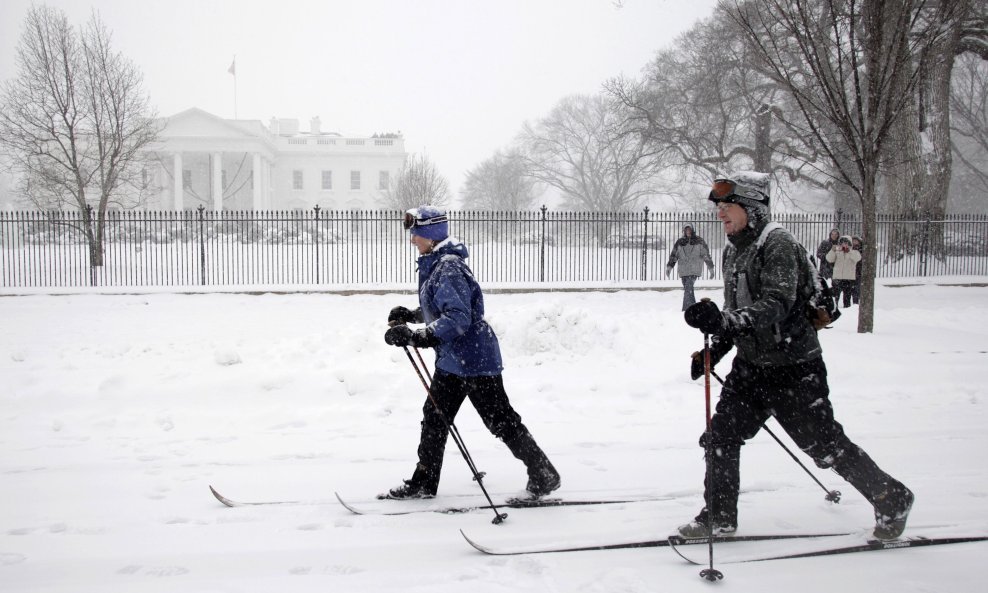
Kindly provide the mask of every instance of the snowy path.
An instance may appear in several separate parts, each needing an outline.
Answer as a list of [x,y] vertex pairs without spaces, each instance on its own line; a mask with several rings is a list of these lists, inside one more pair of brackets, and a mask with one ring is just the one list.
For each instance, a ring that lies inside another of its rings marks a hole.
[[[535,541],[602,542],[663,537],[700,507],[703,460],[696,441],[703,426],[702,382],[688,380],[688,357],[701,341],[681,320],[679,292],[615,292],[488,295],[488,317],[502,339],[507,393],[563,475],[562,497],[590,492],[670,495],[672,500],[594,507],[511,510],[504,525],[492,526],[490,510],[461,515],[355,516],[334,502],[334,490],[356,502],[397,484],[412,471],[423,392],[403,353],[382,343],[386,312],[396,304],[413,305],[408,296],[242,295],[0,296],[4,327],[0,337],[0,484],[0,590],[5,592],[326,591],[622,592],[710,590],[694,568],[664,549],[504,557],[484,556],[464,543],[459,528],[485,543]],[[857,334],[854,308],[823,336],[835,409],[849,436],[917,493],[911,532],[960,522],[956,535],[988,535],[988,287],[881,287],[874,334]],[[731,591],[826,591],[974,591],[988,543],[722,568]],[[743,450],[741,532],[863,530],[872,523],[869,505],[835,475],[810,467],[826,486],[845,493],[834,506],[768,435],[760,435]],[[524,470],[466,406],[456,422],[492,493],[515,495],[524,484]],[[476,494],[466,465],[450,443],[441,494]],[[323,499],[327,504],[225,508],[211,496],[209,483],[234,500]]]

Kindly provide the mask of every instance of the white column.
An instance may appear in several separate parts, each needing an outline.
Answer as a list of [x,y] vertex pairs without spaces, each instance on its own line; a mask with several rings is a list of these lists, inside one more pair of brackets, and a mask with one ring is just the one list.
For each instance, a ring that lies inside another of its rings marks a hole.
[[157,199],[158,197],[157,209],[161,210],[165,210],[169,207],[171,190],[168,186],[168,175],[167,166],[165,162],[166,155],[162,155],[158,160],[158,165],[155,172],[155,181],[159,189]]
[[273,162],[267,162],[264,168],[265,178],[264,182],[265,190],[265,197],[264,201],[266,209],[270,210],[274,208],[273,191]]
[[173,206],[175,211],[181,211],[185,208],[183,199],[184,193],[184,182],[182,160],[182,154],[178,152],[173,155],[173,199]]
[[260,153],[254,153],[253,158],[252,172],[253,192],[252,198],[253,200],[253,210],[263,210],[263,202],[262,171],[261,169],[263,165]]
[[214,153],[212,161],[213,178],[212,189],[212,198],[214,211],[222,211],[223,207],[222,169],[222,153]]

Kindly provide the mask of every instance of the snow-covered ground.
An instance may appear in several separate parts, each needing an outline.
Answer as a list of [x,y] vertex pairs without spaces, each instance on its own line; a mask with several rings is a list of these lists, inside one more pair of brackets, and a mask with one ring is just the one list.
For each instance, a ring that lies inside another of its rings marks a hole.
[[[491,525],[491,510],[458,515],[356,516],[335,502],[334,491],[359,504],[411,475],[424,392],[403,351],[383,344],[386,314],[394,304],[415,305],[410,294],[351,296],[331,294],[229,294],[33,295],[0,297],[0,476],[0,592],[430,592],[580,592],[709,591],[709,584],[667,548],[503,557],[485,556],[467,545],[458,530],[486,543],[534,542],[587,543],[662,538],[701,507],[702,453],[696,441],[704,425],[703,381],[689,381],[689,354],[701,345],[700,335],[682,322],[680,291],[488,293],[488,317],[502,339],[506,386],[516,408],[564,476],[560,497],[669,496],[660,502],[513,511],[502,525]],[[988,535],[988,287],[923,285],[878,288],[875,333],[858,335],[856,308],[822,335],[835,408],[850,437],[918,495],[908,534]],[[724,591],[970,592],[981,587],[988,543],[751,564],[721,564]],[[844,492],[836,506],[766,433],[743,449],[740,533],[866,530],[873,524],[870,506],[842,480],[798,455],[827,486]],[[516,494],[525,484],[524,468],[483,427],[468,404],[455,421],[493,494]],[[466,465],[450,441],[440,495],[478,493]],[[319,504],[226,508],[209,495],[209,484],[235,500],[301,499]],[[722,544],[714,557],[728,559],[733,549]]]

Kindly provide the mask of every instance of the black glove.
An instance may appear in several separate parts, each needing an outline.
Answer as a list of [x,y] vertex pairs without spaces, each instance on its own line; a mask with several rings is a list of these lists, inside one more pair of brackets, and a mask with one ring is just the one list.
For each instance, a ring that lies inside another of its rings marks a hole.
[[385,334],[384,339],[387,344],[402,347],[410,345],[417,348],[431,348],[436,346],[441,342],[435,336],[433,332],[430,328],[419,329],[414,331],[402,324],[390,328]]
[[399,324],[403,324],[421,322],[418,314],[421,309],[414,311],[402,306],[398,306],[391,309],[388,318],[388,322],[389,326],[394,326]]
[[[733,341],[729,339],[718,336],[714,336],[711,340],[710,346],[711,366],[711,372],[716,365],[733,347]],[[691,379],[695,380],[704,375],[703,350],[691,354]]]
[[684,318],[687,324],[695,328],[699,329],[705,334],[718,334],[724,331],[725,325],[724,318],[716,304],[708,299],[704,299],[689,307],[684,313]]

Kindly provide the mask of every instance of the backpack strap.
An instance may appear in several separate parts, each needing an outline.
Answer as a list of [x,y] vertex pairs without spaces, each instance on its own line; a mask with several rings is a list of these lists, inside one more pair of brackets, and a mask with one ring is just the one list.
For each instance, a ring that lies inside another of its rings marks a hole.
[[782,225],[773,221],[767,224],[763,229],[756,241],[756,249],[760,250],[770,233],[776,230],[783,230],[784,232],[788,232]]

